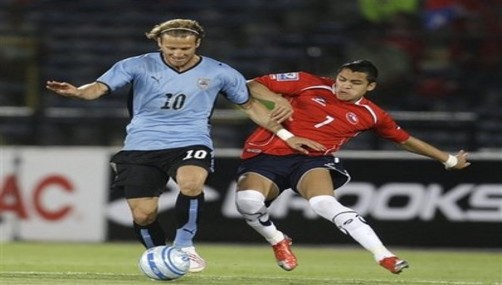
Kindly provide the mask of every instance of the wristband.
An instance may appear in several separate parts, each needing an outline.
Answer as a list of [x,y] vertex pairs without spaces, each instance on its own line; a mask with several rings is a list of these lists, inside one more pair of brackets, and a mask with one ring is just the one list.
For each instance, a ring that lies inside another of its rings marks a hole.
[[294,137],[294,134],[285,129],[280,129],[276,134],[281,140],[286,141],[290,138]]
[[450,154],[449,153],[448,159],[444,162],[443,163],[446,169],[449,169],[455,167],[457,165],[458,161],[457,157]]

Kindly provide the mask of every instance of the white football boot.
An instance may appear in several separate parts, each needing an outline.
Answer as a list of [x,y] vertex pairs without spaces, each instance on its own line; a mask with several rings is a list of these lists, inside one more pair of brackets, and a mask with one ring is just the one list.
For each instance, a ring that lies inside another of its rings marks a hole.
[[189,271],[193,273],[200,272],[205,269],[206,265],[206,263],[204,259],[198,254],[193,246],[189,247],[187,247],[179,248],[187,254],[190,260],[190,264]]

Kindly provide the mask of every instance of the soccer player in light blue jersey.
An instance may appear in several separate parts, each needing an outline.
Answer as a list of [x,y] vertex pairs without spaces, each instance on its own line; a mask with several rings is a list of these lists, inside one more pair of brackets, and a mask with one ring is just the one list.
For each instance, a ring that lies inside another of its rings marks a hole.
[[238,105],[256,123],[279,135],[293,148],[305,153],[307,148],[318,149],[322,146],[312,141],[294,136],[281,127],[280,123],[292,114],[290,106],[279,102],[271,113],[261,104],[249,96],[245,78],[233,68],[223,63],[196,53],[205,32],[197,21],[185,19],[173,19],[157,25],[145,35],[157,43],[160,51],[148,53],[119,61],[94,82],[77,87],[67,82],[47,81],[46,88],[62,96],[93,100],[129,84],[132,88],[131,120],[128,125],[123,149],[112,157],[112,162],[116,175],[113,187],[124,192],[133,217],[134,230],[139,240],[147,248],[166,244],[166,236],[157,218],[159,197],[170,177],[176,181],[180,189],[175,205],[175,212],[177,229],[173,245],[187,252],[190,258],[190,272],[199,272],[205,268],[206,262],[195,251],[193,240],[197,230],[204,200],[203,187],[208,176],[213,170],[213,149],[209,122],[218,94],[222,94],[230,101]]

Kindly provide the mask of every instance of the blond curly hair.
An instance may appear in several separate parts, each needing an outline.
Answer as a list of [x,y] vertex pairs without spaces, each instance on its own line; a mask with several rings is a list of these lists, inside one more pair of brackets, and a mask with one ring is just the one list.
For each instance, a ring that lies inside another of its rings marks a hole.
[[197,21],[188,19],[172,19],[159,24],[154,26],[150,32],[145,33],[147,38],[150,39],[156,40],[164,34],[166,34],[177,37],[181,37],[193,35],[198,39],[202,39],[204,37],[205,33],[202,27]]

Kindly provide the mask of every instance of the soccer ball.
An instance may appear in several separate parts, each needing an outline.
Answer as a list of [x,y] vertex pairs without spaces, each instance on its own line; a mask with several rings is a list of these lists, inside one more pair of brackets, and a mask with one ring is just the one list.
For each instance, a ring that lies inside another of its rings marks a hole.
[[141,271],[147,276],[156,280],[172,280],[177,279],[185,275],[188,271],[190,263],[189,262],[189,258],[187,254],[179,249],[169,246],[157,246],[148,249],[143,253],[139,261],[138,265]]

